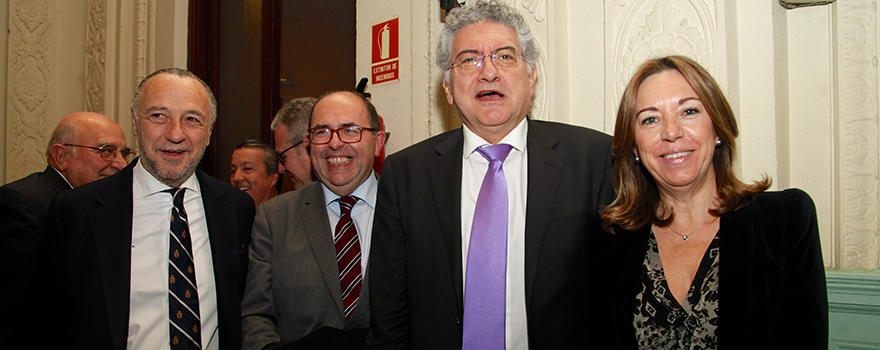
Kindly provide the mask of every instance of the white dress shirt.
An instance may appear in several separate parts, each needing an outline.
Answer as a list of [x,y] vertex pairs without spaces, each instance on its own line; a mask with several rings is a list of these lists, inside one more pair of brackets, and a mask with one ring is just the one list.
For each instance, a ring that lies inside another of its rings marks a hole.
[[[371,176],[350,195],[359,198],[352,209],[352,220],[357,230],[358,237],[361,248],[361,267],[362,275],[366,274],[371,238],[378,185],[377,173],[372,172]],[[334,193],[322,184],[323,191],[330,227],[331,239],[335,233],[335,228],[341,216],[341,211],[337,200],[341,197]]]
[[[145,170],[140,162],[133,168],[133,208],[131,262],[130,312],[127,349],[170,349],[168,284],[170,220],[173,203],[172,195],[166,192],[170,187],[160,182]],[[192,242],[201,322],[202,349],[219,349],[216,290],[210,244],[204,207],[197,178],[194,174],[180,186],[185,189],[184,204],[187,213]]]
[[[502,139],[499,143],[509,144],[514,147],[502,164],[508,190],[508,243],[507,250],[505,339],[507,349],[528,349],[528,342],[525,292],[525,213],[527,201],[528,166],[527,141],[528,124],[525,118],[518,126]],[[468,249],[476,204],[481,186],[490,162],[475,150],[479,147],[491,144],[463,125],[463,139],[461,201],[462,263],[462,277],[466,279]]]

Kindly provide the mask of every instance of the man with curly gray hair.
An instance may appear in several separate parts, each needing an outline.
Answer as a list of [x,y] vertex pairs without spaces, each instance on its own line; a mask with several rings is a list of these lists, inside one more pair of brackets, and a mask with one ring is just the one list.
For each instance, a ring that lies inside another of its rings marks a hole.
[[371,330],[366,344],[372,349],[565,349],[582,347],[584,332],[593,326],[588,307],[585,247],[592,232],[591,220],[611,198],[610,170],[611,166],[610,136],[593,130],[528,118],[536,83],[539,52],[527,24],[517,10],[498,1],[481,1],[449,11],[438,47],[437,64],[441,67],[446,100],[457,109],[464,127],[438,135],[392,155],[386,161],[380,179],[369,268],[370,284]]

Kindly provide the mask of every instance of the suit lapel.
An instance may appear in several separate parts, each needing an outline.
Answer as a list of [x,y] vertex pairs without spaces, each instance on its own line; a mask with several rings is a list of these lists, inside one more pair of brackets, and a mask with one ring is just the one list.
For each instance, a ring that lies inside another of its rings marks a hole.
[[308,186],[300,190],[308,191],[304,197],[304,210],[299,213],[292,212],[287,215],[301,217],[312,252],[318,264],[321,274],[330,290],[340,316],[344,318],[344,308],[341,296],[341,288],[339,278],[339,269],[335,254],[336,250],[333,240],[333,232],[331,231],[322,186],[317,182],[312,186]]
[[247,272],[239,270],[239,260],[230,257],[237,257],[239,252],[247,247],[239,247],[240,241],[237,235],[239,224],[236,219],[240,216],[235,212],[236,204],[227,198],[226,191],[232,187],[215,186],[212,179],[208,179],[208,175],[200,170],[196,170],[196,175],[199,182],[201,196],[205,213],[205,217],[207,225],[214,272],[214,278],[217,301],[218,322],[224,327],[224,320],[230,319],[224,315],[228,310],[229,303],[237,303],[241,300],[230,301],[230,297],[235,298],[234,291],[239,290],[239,284],[238,275]]
[[525,282],[526,302],[528,307],[534,284],[541,248],[556,197],[560,181],[560,177],[564,170],[565,160],[553,149],[558,141],[558,137],[546,131],[540,123],[529,120],[529,128],[527,138],[528,160],[528,185],[525,232]]
[[436,153],[430,156],[428,173],[430,186],[430,196],[427,200],[433,199],[434,211],[436,213],[450,268],[453,286],[460,310],[463,308],[463,300],[462,291],[463,287],[462,266],[461,215],[461,183],[463,136],[462,130],[458,129],[436,147]]
[[94,198],[98,208],[89,213],[89,218],[92,225],[95,242],[96,254],[102,277],[105,298],[112,339],[118,349],[124,349],[128,332],[131,260],[132,194],[132,171],[134,162],[122,170],[120,175],[108,181],[104,191]]

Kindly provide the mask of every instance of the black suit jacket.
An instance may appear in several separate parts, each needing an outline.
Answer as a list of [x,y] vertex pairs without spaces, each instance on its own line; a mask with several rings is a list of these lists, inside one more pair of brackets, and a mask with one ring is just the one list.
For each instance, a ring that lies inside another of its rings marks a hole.
[[[461,349],[463,301],[460,209],[463,133],[458,129],[436,136],[386,158],[380,181],[370,257],[371,330],[367,341],[369,347],[380,349]],[[588,129],[556,123],[529,120],[527,140],[528,158],[528,187],[525,223],[525,291],[529,342],[532,349],[551,349],[574,348],[583,343],[582,332],[591,322],[584,314],[586,307],[582,294],[585,287],[591,285],[585,274],[585,244],[591,222],[602,205],[610,202],[612,194],[610,182],[610,136]]]
[[[721,215],[720,233],[721,239],[719,282],[719,349],[828,349],[828,311],[825,278],[815,207],[809,196],[801,190],[791,189],[780,192],[759,193],[754,203],[742,209]],[[604,301],[593,305],[604,310],[591,312],[613,321],[607,331],[615,336],[601,339],[613,342],[602,347],[610,349],[637,349],[633,325],[633,303],[640,287],[642,270],[650,229],[650,224],[634,232],[620,232],[615,236],[607,234],[590,246],[599,271],[592,275],[601,276],[605,289],[590,290],[600,293],[590,298]]]
[[[58,197],[50,206],[41,256],[41,279],[38,290],[46,292],[41,304],[45,306],[43,333],[50,341],[48,347],[64,346],[81,349],[125,349],[128,332],[131,259],[132,201],[133,167],[133,163],[112,177],[81,186]],[[247,269],[247,248],[255,209],[252,199],[246,194],[197,170],[196,175],[200,185],[209,234],[216,286],[220,344],[221,349],[240,349],[240,305]]]
[[[10,315],[16,313],[15,308],[21,304],[24,293],[32,272],[41,240],[43,228],[49,204],[58,194],[71,188],[62,176],[48,165],[43,172],[37,172],[19,180],[0,187],[0,267],[0,280],[4,281],[4,287],[0,289],[0,315]],[[0,329],[0,344],[6,343],[8,339],[16,337],[15,327],[21,326],[13,318],[3,317]]]

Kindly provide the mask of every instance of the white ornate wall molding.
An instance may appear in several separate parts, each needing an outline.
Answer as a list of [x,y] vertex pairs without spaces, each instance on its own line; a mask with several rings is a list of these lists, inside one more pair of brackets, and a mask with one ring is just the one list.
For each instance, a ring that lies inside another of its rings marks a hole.
[[152,14],[156,13],[154,4],[148,0],[137,0],[136,7],[135,48],[135,71],[136,77],[135,81],[141,81],[148,73],[147,71],[150,64],[152,51],[148,45],[148,41],[151,37],[150,33],[154,33],[152,26],[148,26],[148,18],[153,18]]
[[840,174],[838,194],[841,198],[842,222],[838,223],[840,230],[837,267],[845,269],[877,269],[880,252],[878,245],[880,225],[880,216],[878,172],[880,153],[878,134],[878,99],[880,93],[878,86],[878,31],[877,2],[873,0],[848,0],[837,2],[837,27],[838,57],[837,78],[839,98],[838,158],[836,162]]
[[[425,87],[426,98],[424,99],[425,103],[425,117],[424,122],[426,127],[427,133],[424,137],[429,137],[438,134],[437,126],[434,120],[434,112],[437,104],[440,102],[436,97],[438,93],[442,93],[442,87],[438,89],[435,77],[443,75],[439,72],[435,63],[437,37],[440,31],[437,28],[437,24],[433,19],[439,17],[439,9],[435,0],[428,0],[424,2],[427,18],[424,22],[425,28],[425,42],[428,43],[424,56],[427,62],[424,66],[424,76],[427,77]],[[416,14],[414,10],[414,19]]]
[[86,65],[85,69],[86,83],[86,109],[89,111],[104,114],[105,110],[104,102],[105,96],[105,70],[106,60],[105,56],[106,48],[106,18],[107,0],[88,0],[88,28],[86,54]]
[[9,14],[8,59],[6,127],[7,139],[6,182],[10,182],[45,167],[45,146],[50,136],[50,126],[45,117],[51,102],[49,84],[51,77],[51,39],[52,3],[46,0],[14,0],[9,2]]
[[610,91],[606,102],[609,111],[615,111],[622,92],[636,68],[647,59],[674,54],[688,56],[707,68],[711,73],[714,69],[717,43],[715,42],[719,35],[714,3],[700,0],[638,0],[634,1],[616,0],[606,5],[606,13],[610,16],[606,29],[606,52],[608,52],[606,63],[606,91]]

